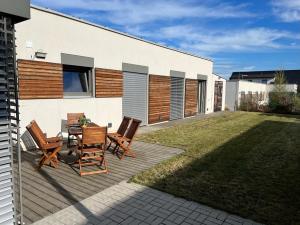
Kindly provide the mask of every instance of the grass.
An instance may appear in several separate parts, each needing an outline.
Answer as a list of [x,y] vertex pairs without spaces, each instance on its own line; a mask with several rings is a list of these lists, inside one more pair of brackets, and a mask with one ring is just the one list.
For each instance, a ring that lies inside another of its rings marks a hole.
[[222,116],[195,121],[140,136],[138,140],[185,149],[185,152],[133,177],[131,181],[155,188],[187,199],[192,200],[263,223],[277,225],[300,224],[300,116],[293,116],[253,113],[238,112],[234,113],[226,113]]

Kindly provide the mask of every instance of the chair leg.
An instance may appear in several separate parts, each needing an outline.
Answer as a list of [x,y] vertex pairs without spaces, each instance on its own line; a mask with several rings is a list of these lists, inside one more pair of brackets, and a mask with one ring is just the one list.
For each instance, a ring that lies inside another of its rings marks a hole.
[[102,158],[100,161],[100,169],[103,165],[104,166],[104,170],[103,170],[107,175],[108,171],[107,166],[107,161],[105,159],[104,155],[100,158]]
[[112,143],[112,142],[111,140],[107,148],[108,149],[109,149]]
[[67,147],[70,147],[70,134],[68,132],[68,140]]
[[129,156],[135,158],[136,158],[136,157],[135,153],[131,150],[130,145],[131,147],[131,141],[127,146],[123,143],[122,143],[119,145],[123,152],[119,153],[121,154],[119,158],[120,158],[121,161],[124,157],[125,156]]
[[79,173],[81,177],[83,173],[82,171],[82,167],[81,162],[82,164],[81,158],[81,156],[78,161],[79,169]]
[[44,164],[49,163],[51,163],[51,161],[56,160],[57,160],[57,153],[61,150],[61,146],[58,147],[52,152],[51,153],[48,157],[47,155],[47,158],[44,163]]
[[38,165],[38,169],[42,169],[40,168],[44,165],[47,158],[45,155],[43,155],[40,160]]

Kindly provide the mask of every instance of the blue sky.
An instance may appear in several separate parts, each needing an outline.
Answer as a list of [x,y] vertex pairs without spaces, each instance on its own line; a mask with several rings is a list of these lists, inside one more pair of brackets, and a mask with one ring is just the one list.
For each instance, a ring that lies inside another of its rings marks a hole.
[[198,55],[214,59],[214,72],[229,78],[233,71],[291,69],[300,69],[300,0],[229,0],[225,1],[215,0],[140,0],[31,0],[32,4],[52,9],[130,34],[171,47],[177,48]]

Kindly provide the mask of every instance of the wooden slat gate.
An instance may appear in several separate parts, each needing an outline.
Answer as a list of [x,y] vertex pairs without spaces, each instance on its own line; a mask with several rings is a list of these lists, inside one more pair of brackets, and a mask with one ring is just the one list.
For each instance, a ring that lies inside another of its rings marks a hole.
[[223,110],[222,109],[222,103],[223,87],[223,82],[221,81],[215,81],[214,96],[214,110],[215,112]]

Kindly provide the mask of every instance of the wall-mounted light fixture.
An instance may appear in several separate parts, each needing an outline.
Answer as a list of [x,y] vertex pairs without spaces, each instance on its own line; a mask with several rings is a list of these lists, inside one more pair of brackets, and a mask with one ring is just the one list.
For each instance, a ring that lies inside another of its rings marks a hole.
[[35,57],[41,59],[45,59],[47,54],[47,52],[46,54],[43,50],[39,50],[35,52]]

